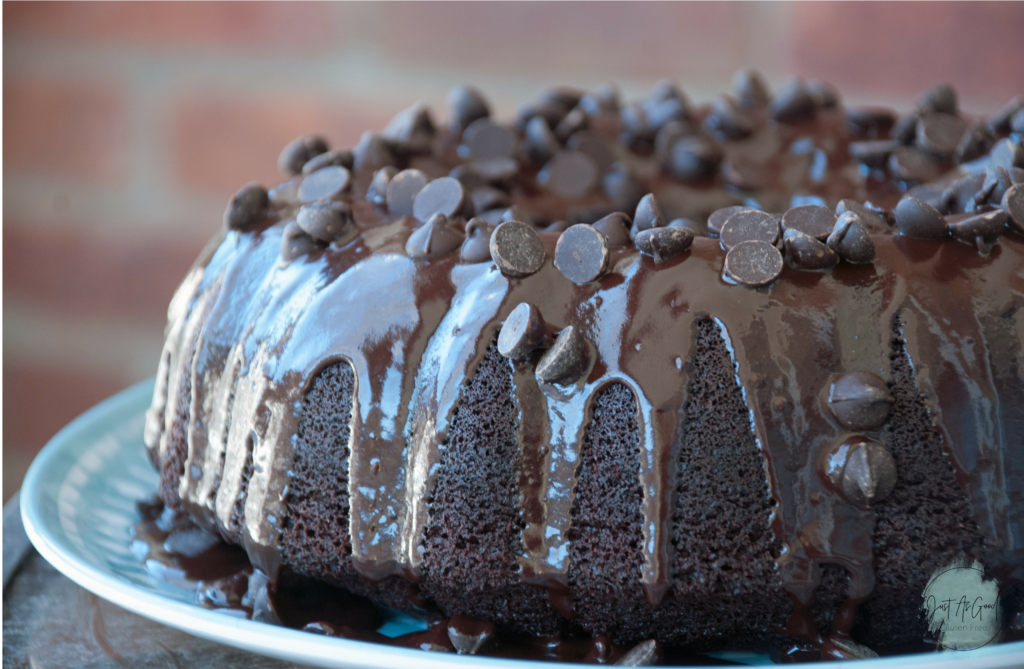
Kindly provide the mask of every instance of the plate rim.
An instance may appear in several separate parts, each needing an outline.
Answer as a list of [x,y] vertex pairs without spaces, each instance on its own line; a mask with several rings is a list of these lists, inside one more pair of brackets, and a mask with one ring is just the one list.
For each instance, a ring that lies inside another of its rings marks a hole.
[[[404,669],[412,664],[424,669],[439,669],[452,666],[509,669],[567,668],[581,666],[573,663],[540,661],[435,653],[312,634],[267,624],[223,615],[195,605],[179,602],[140,588],[77,558],[76,547],[67,545],[51,530],[44,516],[43,503],[47,497],[46,475],[61,466],[69,467],[78,460],[65,459],[65,465],[54,464],[60,457],[75,453],[75,446],[87,430],[113,418],[115,414],[149,404],[155,383],[154,376],[119,392],[82,413],[54,435],[33,460],[21,487],[21,512],[25,529],[36,550],[61,573],[85,589],[123,608],[153,621],[208,640],[269,657],[314,666],[345,668],[363,667]],[[923,653],[858,661],[857,666],[866,669],[885,669],[895,666],[925,669],[963,669],[965,660],[986,661],[985,669],[1001,669],[1024,665],[1024,641],[993,645],[973,651],[951,651],[947,653]],[[801,664],[802,669],[827,669],[835,666],[830,661]],[[706,665],[688,669],[712,669]]]

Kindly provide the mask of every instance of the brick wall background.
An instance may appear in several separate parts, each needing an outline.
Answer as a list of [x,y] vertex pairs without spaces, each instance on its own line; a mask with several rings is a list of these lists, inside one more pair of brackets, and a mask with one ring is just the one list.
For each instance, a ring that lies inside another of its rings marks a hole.
[[467,81],[480,85],[503,115],[545,86],[561,83],[590,87],[617,80],[627,98],[641,95],[660,77],[674,78],[699,102],[727,89],[734,70],[754,64],[777,86],[790,74],[824,78],[837,85],[847,101],[882,103],[905,109],[925,86],[946,80],[958,87],[967,110],[987,113],[1024,89],[1019,43],[1024,30],[1024,3],[569,4],[31,3],[3,4],[3,354],[3,498],[16,490],[33,455],[63,425],[95,402],[155,372],[167,302],[194,257],[219,224],[228,196],[250,179],[272,186],[277,182],[276,155],[287,141],[304,132],[321,131],[337,146],[352,145],[364,129],[380,129],[395,112],[422,98],[442,117],[448,88]]

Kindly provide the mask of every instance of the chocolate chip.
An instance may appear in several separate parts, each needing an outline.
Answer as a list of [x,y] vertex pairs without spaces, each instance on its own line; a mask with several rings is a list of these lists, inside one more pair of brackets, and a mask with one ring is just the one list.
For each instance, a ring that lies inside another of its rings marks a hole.
[[457,653],[461,655],[465,654],[472,655],[476,654],[486,647],[494,637],[495,627],[493,623],[474,620],[467,620],[468,624],[460,624],[464,619],[460,616],[454,616],[447,626],[448,636]]
[[797,229],[787,229],[783,236],[786,265],[798,270],[821,270],[833,267],[839,262],[839,256],[829,246],[815,238]]
[[1022,109],[1024,109],[1024,98],[1017,96],[1007,102],[1007,103],[988,119],[987,123],[994,133],[1004,133],[1009,132],[1011,124],[1011,119]]
[[886,136],[896,123],[896,114],[891,109],[880,107],[855,107],[847,110],[847,123],[851,133],[869,139],[876,139]]
[[762,109],[768,106],[771,99],[771,95],[767,85],[759,72],[748,68],[737,71],[733,78],[733,85],[737,95],[738,104],[747,109]]
[[944,209],[952,213],[961,213],[973,211],[978,204],[976,197],[985,185],[986,177],[984,173],[970,173],[949,184],[944,190],[942,196],[942,201],[945,205]]
[[580,89],[569,86],[555,86],[542,91],[538,96],[538,100],[542,102],[556,103],[569,109],[577,106],[585,93]]
[[890,155],[888,165],[890,173],[899,180],[910,182],[926,182],[934,180],[939,174],[939,168],[934,159],[915,148],[907,147],[900,147]]
[[301,202],[306,203],[314,202],[323,199],[329,199],[341,195],[349,190],[351,183],[351,173],[344,167],[335,165],[320,169],[304,178],[298,189],[298,196]]
[[846,199],[842,199],[838,204],[835,211],[840,216],[849,211],[856,214],[869,231],[880,232],[889,231],[890,225],[883,213],[877,210],[864,205],[854,200]]
[[572,108],[556,100],[541,100],[520,105],[516,111],[516,126],[523,130],[530,120],[539,116],[545,120],[550,128],[555,128]]
[[738,212],[728,218],[720,233],[721,242],[726,251],[740,242],[758,240],[773,244],[778,240],[780,232],[779,227],[779,221],[770,214],[752,209]]
[[742,139],[752,134],[754,127],[753,122],[746,114],[736,101],[727,96],[719,96],[713,101],[709,115],[704,119],[704,126],[711,132],[716,133],[728,139]]
[[653,193],[649,193],[641,199],[636,208],[630,233],[633,238],[641,231],[665,226],[666,220],[656,199]]
[[485,160],[481,160],[471,163],[473,169],[477,175],[484,179],[487,183],[504,186],[519,173],[519,164],[514,158],[493,158]]
[[429,177],[421,171],[416,169],[407,169],[398,173],[391,178],[386,190],[386,199],[388,212],[396,216],[413,215],[413,204],[417,195],[429,182]]
[[460,150],[464,157],[474,160],[485,160],[495,158],[510,158],[514,156],[516,150],[517,138],[515,133],[511,128],[494,122],[488,118],[482,118],[475,121],[465,129],[463,136],[464,150]]
[[223,217],[224,226],[229,230],[244,231],[265,220],[269,214],[270,200],[267,190],[255,182],[247,184],[234,194],[230,200]]
[[448,220],[442,213],[434,213],[425,225],[418,228],[411,234],[406,243],[405,250],[408,256],[417,259],[432,259],[448,255],[463,244],[465,237],[458,229],[449,224]]
[[490,185],[490,182],[478,172],[474,163],[463,163],[453,168],[449,174],[449,176],[458,180],[467,192],[471,192],[479,188]]
[[900,234],[912,238],[934,240],[940,241],[948,237],[948,232],[945,220],[939,211],[932,206],[914,197],[903,197],[895,208],[896,221]]
[[545,262],[545,250],[542,241],[531,225],[518,221],[506,221],[497,226],[490,238],[491,256],[502,273],[514,277],[524,277],[537,272]]
[[643,194],[642,186],[632,170],[623,163],[614,163],[611,169],[602,179],[602,188],[605,194],[612,202],[617,209],[629,211],[634,209],[641,198]]
[[569,325],[558,334],[552,346],[546,351],[538,362],[535,371],[536,376],[541,382],[565,385],[574,383],[585,373],[588,366],[589,358],[586,342],[583,337],[575,327]]
[[608,239],[599,231],[588,224],[578,224],[570,227],[561,234],[556,246],[554,264],[565,277],[577,285],[582,285],[598,279],[607,272],[610,256]]
[[929,111],[954,115],[958,114],[958,97],[954,88],[948,84],[939,84],[923,92],[919,98],[917,104],[920,111],[925,112]]
[[990,164],[1007,169],[1011,167],[1024,167],[1024,148],[1011,138],[1003,138],[997,142],[989,154]]
[[526,125],[524,144],[524,150],[529,159],[537,164],[544,164],[558,151],[559,145],[545,120],[540,116],[532,118]]
[[680,139],[672,147],[669,158],[669,165],[676,178],[688,182],[702,181],[713,177],[717,172],[723,158],[722,150],[708,138],[701,136],[693,136]]
[[891,137],[902,145],[912,145],[916,139],[916,131],[919,118],[918,114],[911,114],[898,119],[892,129],[891,133]]
[[540,232],[550,234],[557,234],[559,235],[570,227],[575,224],[568,221],[559,219],[553,222],[540,230]]
[[476,120],[490,116],[490,107],[479,90],[471,86],[457,86],[450,91],[447,98],[447,103],[451,111],[450,125],[453,132],[460,133]]
[[615,663],[619,666],[651,666],[656,664],[661,661],[662,653],[658,641],[653,639],[649,639],[638,644],[631,649]]
[[367,199],[375,204],[382,205],[386,203],[386,194],[387,188],[391,180],[398,172],[397,168],[391,166],[387,166],[380,169],[375,172],[367,191]]
[[604,235],[610,247],[617,247],[624,246],[630,243],[631,239],[630,234],[631,221],[628,215],[622,212],[614,212],[593,223],[593,227]]
[[681,139],[695,135],[697,129],[687,121],[672,121],[659,129],[655,137],[654,144],[654,151],[659,160],[668,165],[671,155],[671,151],[675,144]]
[[884,169],[890,156],[900,145],[896,140],[872,140],[871,141],[851,142],[848,149],[852,158],[872,169]]
[[926,203],[933,207],[942,214],[948,213],[946,210],[947,204],[943,197],[946,189],[936,183],[929,183],[913,186],[906,191],[905,196],[913,197]]
[[599,173],[603,174],[609,170],[615,161],[615,156],[606,141],[592,132],[584,130],[576,133],[569,137],[566,146],[569,150],[582,152],[591,157],[598,169]]
[[336,149],[322,153],[308,160],[302,167],[302,175],[307,176],[325,167],[332,166],[340,166],[352,171],[354,164],[354,157],[352,151],[348,149]]
[[318,135],[305,135],[294,140],[285,146],[278,158],[278,166],[281,172],[291,175],[296,175],[300,174],[305,163],[314,157],[328,151],[327,141]]
[[643,106],[646,118],[646,124],[654,134],[667,123],[679,120],[687,120],[690,116],[688,105],[685,101],[677,98],[670,98],[655,102],[648,101]]
[[781,223],[784,230],[797,230],[823,242],[831,234],[837,219],[836,214],[824,206],[807,204],[794,207],[790,209],[783,215]]
[[297,216],[297,225],[307,234],[319,241],[329,243],[341,238],[349,232],[353,225],[353,220],[350,207],[346,202],[317,202],[301,206]]
[[467,207],[468,200],[465,190],[459,181],[451,177],[442,177],[432,181],[419,191],[415,198],[413,205],[413,215],[421,221],[428,221],[434,214],[441,213],[447,218],[454,218],[462,215]]
[[719,209],[712,213],[708,218],[707,225],[709,232],[719,237],[722,229],[727,220],[736,213],[747,210],[753,210],[749,207],[741,205],[737,205]]
[[559,123],[554,129],[554,134],[557,140],[563,142],[567,141],[572,135],[585,129],[589,126],[589,118],[582,109],[576,108],[569,112]]
[[773,119],[780,123],[793,124],[810,120],[814,118],[817,108],[814,97],[803,80],[795,79],[788,82],[776,95],[770,105],[770,113]]
[[1024,184],[1015,184],[1008,189],[1002,198],[1001,205],[1008,215],[1008,226],[1020,234],[1024,234]]
[[1018,134],[1024,134],[1024,110],[1020,110],[1012,117],[1010,125],[1012,132]]
[[604,114],[613,114],[618,112],[620,107],[618,89],[614,84],[608,83],[603,85],[591,92],[583,96],[578,103],[579,107],[591,116],[595,117]]
[[916,135],[916,142],[921,149],[941,158],[947,158],[954,155],[966,128],[966,124],[958,117],[950,114],[936,113],[924,114],[917,126]]
[[657,227],[641,231],[635,237],[636,246],[643,254],[652,258],[656,264],[662,264],[686,251],[691,247],[694,237],[693,231],[687,228],[677,227],[673,228],[665,227]]
[[591,157],[581,151],[558,151],[538,175],[538,181],[555,193],[564,197],[579,197],[591,191],[598,182],[598,168]]
[[281,245],[281,257],[284,262],[288,263],[306,254],[325,248],[326,244],[319,242],[303,231],[295,221],[288,221],[283,231]]
[[855,263],[862,263],[871,262],[875,255],[875,245],[869,234],[868,228],[858,214],[852,211],[847,211],[839,216],[834,229],[827,239],[827,245],[844,260]]
[[1006,228],[1007,214],[1004,210],[998,210],[973,215],[967,214],[950,218],[947,222],[950,232],[954,238],[972,244],[978,244],[980,248],[993,245]]
[[1000,203],[1005,193],[1013,184],[1009,171],[1002,167],[989,166],[982,175],[976,175],[981,177],[981,184],[979,185],[974,198],[979,206],[983,204],[987,201],[993,204]]
[[813,78],[806,83],[807,88],[814,100],[817,107],[824,109],[834,109],[839,106],[840,98],[839,94],[836,88],[827,82]]
[[739,284],[753,287],[764,286],[776,280],[781,273],[784,265],[783,258],[778,249],[771,244],[760,241],[749,241],[739,243],[727,252],[724,267],[725,273]]
[[844,464],[841,485],[842,494],[847,501],[862,509],[869,509],[875,503],[888,497],[895,486],[897,475],[896,462],[882,444],[865,437],[855,437],[849,442]]
[[955,156],[957,163],[961,164],[975,160],[988,153],[995,142],[995,138],[988,126],[979,122],[975,122],[965,131],[957,147]]
[[482,218],[473,218],[466,224],[466,237],[460,249],[460,261],[466,264],[473,264],[490,261],[490,238],[496,226],[492,225]]
[[667,227],[676,228],[676,227],[689,229],[694,232],[694,236],[709,237],[708,229],[706,223],[686,218],[678,218],[670,221]]
[[354,158],[354,169],[368,168],[376,169],[389,165],[393,165],[397,160],[392,150],[391,142],[378,133],[368,131],[363,133],[358,143],[352,150]]
[[498,208],[508,208],[509,204],[508,194],[502,190],[489,186],[483,186],[472,191],[471,197],[475,211],[482,212]]
[[423,102],[418,102],[412,107],[402,110],[391,120],[382,133],[384,137],[391,141],[394,147],[399,149],[403,153],[411,155],[429,153],[436,133],[436,128],[427,106]]

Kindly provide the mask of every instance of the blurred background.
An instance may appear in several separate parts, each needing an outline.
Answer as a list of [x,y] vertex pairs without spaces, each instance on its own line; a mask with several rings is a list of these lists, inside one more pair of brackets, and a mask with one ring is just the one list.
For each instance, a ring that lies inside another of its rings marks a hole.
[[394,113],[422,99],[432,106],[436,120],[445,117],[444,98],[454,84],[475,83],[488,95],[498,115],[508,115],[544,87],[566,83],[588,89],[615,80],[626,98],[642,96],[659,78],[673,78],[698,103],[730,90],[733,71],[752,64],[776,87],[792,74],[826,79],[838,87],[846,103],[878,103],[906,111],[922,88],[945,81],[957,87],[966,112],[989,113],[1024,90],[1020,37],[1024,34],[1024,3],[421,3],[16,3],[3,4],[3,499],[16,491],[33,456],[63,425],[96,402],[156,372],[168,300],[193,259],[219,225],[228,197],[250,179],[271,187],[283,179],[274,166],[280,149],[295,136],[317,130],[338,147],[352,146],[365,129],[381,130]]

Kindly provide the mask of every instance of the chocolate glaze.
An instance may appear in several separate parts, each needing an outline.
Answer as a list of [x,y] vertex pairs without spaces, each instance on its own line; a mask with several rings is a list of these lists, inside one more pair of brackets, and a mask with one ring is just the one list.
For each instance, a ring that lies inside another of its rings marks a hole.
[[[507,278],[490,262],[461,266],[457,255],[414,261],[403,252],[416,220],[385,216],[364,199],[372,173],[356,171],[351,199],[359,236],[284,265],[279,254],[282,229],[296,214],[295,181],[271,192],[272,219],[248,232],[230,231],[197,262],[174,297],[152,408],[147,415],[146,440],[153,462],[165,461],[177,399],[190,386],[188,450],[177,492],[181,505],[203,526],[244,547],[254,566],[276,578],[281,565],[279,541],[301,402],[320,369],[343,358],[351,364],[357,378],[349,447],[352,559],[361,574],[376,581],[393,575],[416,580],[439,452],[460,393],[510,312],[523,301],[535,305],[555,330],[573,325],[589,344],[589,371],[573,386],[539,383],[532,371],[541,353],[512,365],[523,462],[520,479],[523,580],[549,587],[558,609],[571,614],[567,585],[570,525],[581,441],[596,394],[613,382],[626,384],[638,401],[643,503],[642,584],[653,606],[672,588],[670,527],[678,429],[685,400],[695,319],[714,317],[734,357],[775,509],[771,524],[781,548],[778,573],[795,606],[788,634],[814,640],[810,607],[824,564],[841,565],[851,576],[848,598],[832,627],[840,635],[849,630],[857,604],[873,591],[873,511],[857,509],[830,490],[815,472],[822,451],[851,436],[832,417],[822,393],[837,375],[864,369],[887,380],[893,319],[900,318],[916,377],[989,549],[989,568],[1016,581],[1024,579],[1024,479],[1020,457],[1007,455],[1022,444],[1020,375],[997,366],[996,338],[1009,332],[1024,341],[1024,242],[1009,234],[985,257],[970,246],[875,234],[876,259],[868,265],[842,264],[825,273],[786,270],[773,286],[751,291],[723,278],[724,252],[714,239],[697,238],[689,251],[658,266],[631,247],[612,249],[608,272],[599,280],[577,287],[552,265],[558,234],[541,233],[548,257],[540,271],[526,278]],[[752,200],[771,212],[817,196],[830,205],[845,197],[892,206],[900,190],[849,163],[844,115],[825,111],[809,125],[765,125],[749,139],[725,144],[726,158],[762,160],[770,181],[754,194],[723,189],[718,182],[686,187],[661,174],[656,160],[612,146],[658,197],[667,216],[704,218],[712,209]],[[520,174],[510,200],[536,214],[538,225],[609,205],[602,195],[557,199]],[[433,157],[414,158],[411,165],[438,177],[455,165],[456,137],[441,133]],[[981,169],[984,161],[960,169]]]

